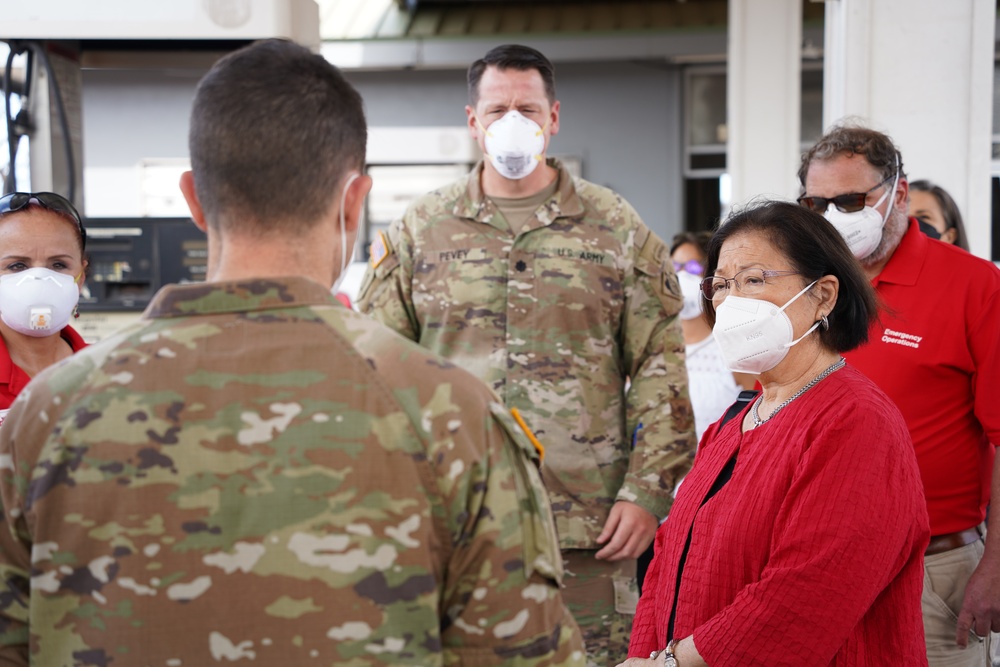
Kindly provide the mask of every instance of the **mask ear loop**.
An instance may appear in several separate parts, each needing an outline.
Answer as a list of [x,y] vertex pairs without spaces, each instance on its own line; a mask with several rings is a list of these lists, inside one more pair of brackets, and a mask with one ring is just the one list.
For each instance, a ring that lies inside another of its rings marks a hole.
[[[480,128],[484,135],[484,140],[486,136],[493,136],[491,132],[483,125],[481,121],[478,117],[478,114],[474,114],[475,121]],[[486,158],[492,157],[486,152],[484,147],[483,153]]]
[[[537,132],[535,136],[544,136],[545,129],[550,124],[550,119],[547,119],[544,125],[543,124]],[[543,154],[538,154],[533,156],[537,162],[543,162]]]
[[[802,336],[784,345],[785,348],[790,348],[798,343],[817,329],[820,325],[822,321],[816,321]],[[790,305],[807,291],[813,287],[818,281],[813,281],[794,296],[783,306],[778,311],[782,312]]]
[[489,130],[483,125],[477,114],[474,114],[474,117],[477,124],[480,128],[485,134],[490,134]]
[[884,199],[891,194],[891,197],[885,213],[882,217],[882,224],[885,225],[892,207],[893,203],[892,199],[894,198],[898,184],[900,168],[899,159],[899,153],[895,152],[895,173],[893,181],[893,186],[891,191],[887,191],[878,201],[875,205],[876,207],[881,204]]
[[348,258],[347,254],[348,250],[347,248],[346,227],[345,214],[346,198],[349,188],[353,182],[362,175],[356,171],[347,181],[343,187],[339,215],[342,250],[341,263],[341,269],[335,283],[335,289],[340,283],[344,277],[348,264],[353,257]]

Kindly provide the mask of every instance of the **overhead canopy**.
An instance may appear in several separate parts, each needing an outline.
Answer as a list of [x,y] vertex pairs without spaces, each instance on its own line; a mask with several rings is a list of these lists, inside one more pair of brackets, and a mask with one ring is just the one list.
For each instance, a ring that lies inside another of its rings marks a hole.
[[343,40],[468,37],[483,37],[506,34],[531,35],[576,35],[585,33],[638,32],[712,28],[726,29],[728,0],[637,0],[622,2],[590,2],[585,0],[530,2],[479,0],[460,0],[406,3],[399,0],[320,0],[321,36],[324,40]]

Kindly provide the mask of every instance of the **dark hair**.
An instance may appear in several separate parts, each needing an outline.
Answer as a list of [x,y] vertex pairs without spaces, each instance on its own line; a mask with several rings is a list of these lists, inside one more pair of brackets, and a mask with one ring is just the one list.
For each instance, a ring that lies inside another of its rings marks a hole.
[[251,233],[300,232],[324,215],[336,198],[339,183],[348,171],[364,167],[367,132],[361,97],[334,66],[306,48],[287,40],[271,39],[254,43],[221,58],[198,84],[190,120],[189,147],[197,195],[209,224]]
[[707,257],[709,246],[712,236],[712,232],[708,231],[699,231],[695,232],[685,231],[677,234],[673,237],[669,252],[671,256],[681,246],[685,244],[690,244],[695,246],[701,253],[703,257]]
[[813,146],[803,155],[798,173],[800,183],[804,189],[809,167],[813,161],[831,159],[839,155],[861,155],[881,174],[883,179],[888,179],[896,175],[897,169],[901,178],[905,178],[901,153],[888,135],[855,124],[841,124],[832,128]]
[[12,213],[35,210],[50,212],[64,219],[73,226],[82,258],[86,258],[85,251],[87,234],[82,218],[73,203],[59,194],[51,192],[11,192],[0,197],[0,218]]
[[[878,316],[878,299],[860,265],[851,252],[840,234],[822,215],[794,203],[779,201],[763,201],[754,203],[730,215],[714,234],[709,247],[706,275],[712,276],[717,268],[722,245],[729,239],[740,234],[756,234],[765,238],[788,259],[793,269],[801,274],[807,284],[828,275],[835,276],[840,283],[836,305],[828,316],[829,328],[817,330],[823,345],[841,353],[855,348],[867,341],[869,328]],[[707,301],[705,311],[709,324],[715,325],[715,308]]]
[[482,58],[474,62],[469,68],[467,76],[470,105],[475,108],[479,97],[479,83],[487,67],[495,67],[500,70],[513,69],[521,71],[536,70],[541,76],[549,103],[553,104],[556,100],[555,93],[554,66],[542,53],[530,47],[514,44],[508,44],[494,47]]
[[926,192],[933,196],[941,209],[947,229],[956,229],[955,245],[969,252],[968,240],[961,214],[956,203],[949,193],[941,187],[927,180],[917,180],[909,184],[911,190]]

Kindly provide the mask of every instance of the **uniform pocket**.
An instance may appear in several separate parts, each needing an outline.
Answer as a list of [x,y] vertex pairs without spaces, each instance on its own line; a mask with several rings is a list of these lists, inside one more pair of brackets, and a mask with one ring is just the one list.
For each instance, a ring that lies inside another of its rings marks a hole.
[[619,614],[635,615],[639,596],[636,577],[614,576],[613,583],[615,602],[615,609]]

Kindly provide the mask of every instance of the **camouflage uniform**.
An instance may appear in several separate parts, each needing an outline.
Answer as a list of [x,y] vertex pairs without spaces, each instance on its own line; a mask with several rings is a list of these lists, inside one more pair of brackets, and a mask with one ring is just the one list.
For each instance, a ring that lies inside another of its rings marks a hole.
[[[593,560],[598,538],[615,500],[631,501],[662,518],[670,507],[674,485],[689,468],[695,446],[684,364],[684,345],[676,316],[683,302],[665,244],[643,224],[629,204],[612,191],[572,177],[556,160],[548,163],[561,171],[556,191],[516,235],[480,185],[481,164],[466,178],[420,198],[373,245],[372,257],[358,305],[392,328],[487,381],[510,407],[520,409],[547,451],[543,474],[553,505],[561,547],[567,556],[584,549],[588,558],[574,558],[568,574],[584,578],[615,577],[614,588],[580,604],[601,609],[597,626],[581,624],[591,663],[625,657],[629,619],[612,620],[615,611],[634,611],[634,561],[618,566]],[[617,644],[609,658],[600,654],[612,631]],[[620,621],[627,625],[622,633],[612,628]]]
[[29,663],[41,665],[198,665],[243,659],[266,665],[582,665],[580,633],[559,598],[561,567],[545,493],[532,459],[538,456],[511,416],[478,380],[340,305],[321,286],[301,278],[168,287],[157,296],[141,322],[41,375],[22,393],[0,431],[0,488],[3,504],[0,555],[0,662]]

